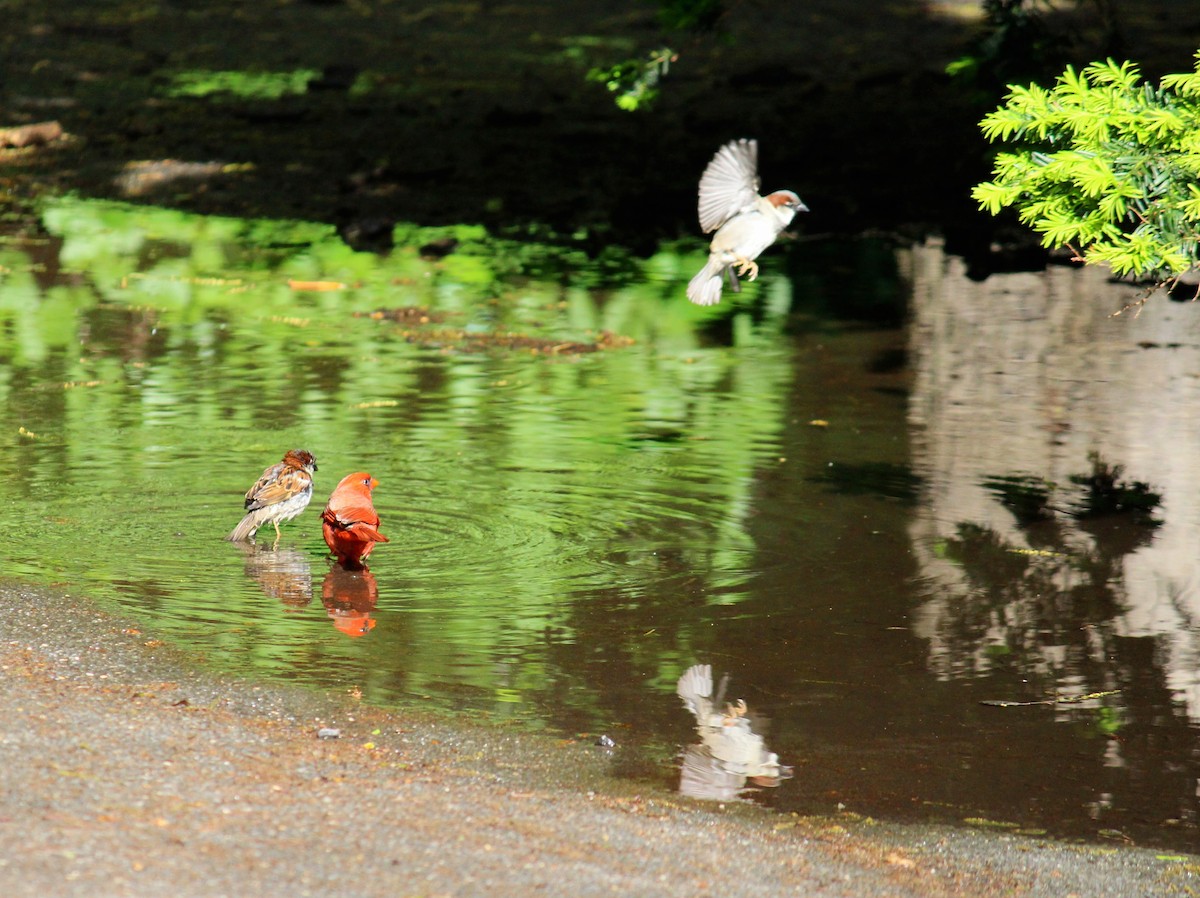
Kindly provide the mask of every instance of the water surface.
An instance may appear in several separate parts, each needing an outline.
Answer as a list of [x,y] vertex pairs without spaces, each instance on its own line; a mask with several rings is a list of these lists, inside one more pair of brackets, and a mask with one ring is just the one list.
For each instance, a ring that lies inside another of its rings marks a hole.
[[[39,231],[10,234],[0,246],[0,512],[6,532],[38,535],[5,551],[2,572],[96,597],[222,669],[350,691],[389,705],[420,701],[618,741],[617,770],[666,783],[692,723],[674,695],[675,678],[696,661],[732,674],[735,693],[774,719],[769,743],[798,774],[769,797],[777,807],[946,820],[1196,848],[1200,505],[1195,407],[1200,358],[1194,307],[1157,299],[1139,316],[1107,317],[1138,293],[1066,267],[975,282],[935,246],[895,249],[873,242],[794,245],[765,259],[760,280],[712,311],[682,302],[682,285],[702,260],[694,251],[592,265],[576,253],[494,240],[478,229],[400,229],[396,250],[380,256],[350,251],[328,227],[305,223],[203,218],[160,209],[66,199],[48,204]],[[313,507],[252,547],[224,543],[253,479],[292,446],[312,450],[320,464]],[[363,468],[380,480],[375,499],[388,539],[361,575],[332,568],[320,535],[318,510],[341,475]],[[1146,509],[1098,510],[1098,470],[1126,497],[1157,495]],[[1050,702],[1000,708],[982,701]]]

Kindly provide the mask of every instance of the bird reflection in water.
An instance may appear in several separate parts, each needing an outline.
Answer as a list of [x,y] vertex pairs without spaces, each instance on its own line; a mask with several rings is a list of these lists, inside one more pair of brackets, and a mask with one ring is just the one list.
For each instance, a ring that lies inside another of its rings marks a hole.
[[273,548],[270,544],[249,542],[237,544],[245,557],[245,574],[256,582],[267,596],[278,600],[289,610],[298,610],[308,605],[312,600],[313,592],[311,565],[307,556],[296,548]]
[[376,626],[376,620],[372,615],[378,599],[378,588],[374,575],[366,568],[348,569],[335,565],[324,578],[322,589],[322,600],[328,614],[337,629],[353,638],[363,636]]
[[697,721],[696,731],[701,741],[688,747],[684,753],[681,772],[680,792],[691,797],[718,800],[732,800],[751,787],[777,787],[782,780],[792,777],[792,768],[780,764],[777,755],[767,750],[763,736],[753,730],[756,722],[749,713],[745,702],[740,699],[721,708],[729,676],[723,677],[715,696],[711,665],[694,665],[681,676],[677,684],[677,693]]

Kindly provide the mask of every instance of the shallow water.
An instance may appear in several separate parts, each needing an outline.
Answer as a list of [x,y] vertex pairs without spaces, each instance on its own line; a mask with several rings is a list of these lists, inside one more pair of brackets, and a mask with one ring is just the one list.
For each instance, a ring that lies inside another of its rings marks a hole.
[[[894,251],[875,242],[794,245],[765,259],[760,281],[713,311],[679,301],[695,253],[589,266],[574,254],[495,241],[475,229],[404,230],[388,256],[351,252],[323,225],[199,218],[165,210],[67,199],[47,205],[41,232],[9,235],[0,255],[0,518],[11,535],[2,573],[99,597],[219,668],[348,691],[385,704],[421,701],[617,740],[616,769],[665,781],[692,724],[673,692],[676,677],[698,660],[732,674],[732,692],[774,719],[768,743],[798,774],[769,797],[776,807],[939,819],[1196,847],[1199,606],[1196,395],[1200,355],[1193,307],[1156,298],[1140,316],[1105,317],[1138,294],[1092,273],[1061,269],[973,281],[934,245]],[[226,544],[248,485],[290,447],[309,448],[320,463],[313,506],[274,539],[247,546]],[[363,575],[331,569],[320,534],[318,510],[343,473],[370,470],[386,536]],[[1087,516],[1087,477],[1103,469],[1162,498],[1150,511]],[[1033,702],[1096,695],[1084,701],[999,708],[980,701]]]

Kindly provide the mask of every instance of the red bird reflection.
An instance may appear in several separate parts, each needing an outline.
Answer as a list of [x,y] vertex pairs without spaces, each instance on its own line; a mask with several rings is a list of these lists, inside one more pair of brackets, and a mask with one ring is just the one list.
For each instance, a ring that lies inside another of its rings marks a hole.
[[322,585],[322,601],[329,617],[337,629],[351,638],[361,637],[375,627],[376,621],[372,614],[378,599],[378,588],[373,574],[367,569],[346,570],[335,566],[327,574]]
[[379,532],[380,519],[373,506],[372,490],[379,484],[368,472],[355,472],[343,478],[333,492],[322,514],[323,533],[325,541],[341,565],[348,569],[359,569],[378,543],[389,540]]

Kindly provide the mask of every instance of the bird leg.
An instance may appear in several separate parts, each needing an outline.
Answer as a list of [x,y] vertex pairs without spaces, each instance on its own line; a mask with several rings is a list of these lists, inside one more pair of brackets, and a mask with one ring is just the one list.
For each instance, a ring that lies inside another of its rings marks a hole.
[[277,546],[281,536],[278,521],[273,521],[274,526],[276,534],[275,546]]
[[746,257],[736,257],[735,262],[738,268],[737,274],[744,277],[749,271],[749,276],[748,280],[752,281],[757,278],[759,268],[756,262]]
[[730,266],[725,269],[731,292],[736,293],[740,293],[741,289],[737,274],[734,271],[732,266]]
[[723,724],[727,726],[731,725],[739,719],[747,714],[748,709],[744,699],[740,699],[735,703],[727,703]]

